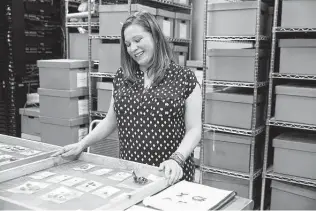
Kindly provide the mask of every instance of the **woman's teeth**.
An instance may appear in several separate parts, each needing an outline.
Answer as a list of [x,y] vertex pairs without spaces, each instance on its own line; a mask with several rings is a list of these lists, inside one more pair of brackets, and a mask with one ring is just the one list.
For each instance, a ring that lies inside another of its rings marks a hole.
[[142,52],[135,54],[135,57],[138,57],[142,55],[144,53]]

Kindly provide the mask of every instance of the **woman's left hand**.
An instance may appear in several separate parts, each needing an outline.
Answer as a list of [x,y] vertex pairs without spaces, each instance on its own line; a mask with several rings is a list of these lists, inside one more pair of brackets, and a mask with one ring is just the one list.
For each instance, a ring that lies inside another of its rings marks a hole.
[[159,169],[160,171],[164,171],[166,179],[167,177],[168,179],[168,183],[169,185],[173,185],[175,183],[183,177],[183,170],[179,164],[175,161],[171,159],[165,161],[160,164]]

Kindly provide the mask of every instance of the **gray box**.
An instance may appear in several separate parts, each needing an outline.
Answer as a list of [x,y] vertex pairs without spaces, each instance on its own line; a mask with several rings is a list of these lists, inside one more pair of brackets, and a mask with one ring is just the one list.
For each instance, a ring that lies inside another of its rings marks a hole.
[[[235,178],[218,174],[204,172],[202,177],[203,179],[202,184],[217,188],[236,192],[238,196],[246,198],[249,198],[249,181],[238,178]],[[259,202],[260,198],[261,184],[261,180],[257,178],[254,182],[253,193],[253,197],[252,199],[254,200],[255,204]]]
[[41,88],[50,89],[69,90],[83,87],[87,87],[87,74],[89,62],[85,60],[58,59],[54,60],[38,60],[37,65],[39,68],[40,86]]
[[[256,26],[258,2],[256,1],[246,1],[244,2],[222,3],[216,3],[208,5],[208,36],[256,36]],[[267,5],[261,2],[261,10],[260,27],[259,32],[262,36],[267,34],[266,26],[267,18],[268,18]]]
[[74,119],[64,119],[52,118],[41,116],[40,115],[42,143],[43,142],[48,143],[56,145],[63,146],[70,144],[76,143],[81,140],[84,136],[88,134],[88,127],[89,121],[88,117],[82,117]]
[[115,43],[107,42],[108,43],[103,43],[99,45],[99,52],[100,58],[102,58],[99,62],[99,72],[114,73],[116,73],[119,68],[120,66],[121,68],[121,49],[120,44],[119,42]]
[[244,129],[251,129],[252,115],[252,107],[256,106],[256,127],[263,125],[265,120],[265,106],[263,102],[263,96],[258,94],[257,100],[257,104],[258,105],[253,105],[253,90],[247,89],[230,88],[228,89],[215,92],[206,92],[205,117],[205,122],[209,124],[219,125]]
[[176,13],[175,22],[175,38],[178,39],[190,39],[191,35],[190,32],[190,27],[191,17],[193,17],[189,14],[181,13]]
[[274,161],[273,170],[277,173],[312,179],[316,179],[316,169],[315,165],[316,155],[316,135],[312,134],[302,133],[285,133],[280,135],[273,139],[274,155]]
[[156,18],[161,29],[164,35],[167,37],[173,38],[174,36],[174,28],[175,16],[176,18],[175,13],[176,12],[172,12],[161,9],[157,9]]
[[[255,70],[255,49],[209,49],[208,52],[209,60],[207,74],[206,78],[210,80],[235,81],[246,82],[254,82]],[[268,77],[268,59],[265,52],[261,49],[259,52],[259,64],[258,77],[257,81],[266,81]]]
[[[205,133],[204,140],[204,161],[205,165],[212,167],[245,173],[250,173],[250,165],[251,147],[252,137],[248,136],[244,136],[217,132],[215,133],[210,131]],[[263,149],[264,137],[265,136],[261,135],[256,137],[256,141],[254,158],[254,169],[256,170],[262,167],[263,153]]]
[[39,136],[39,138],[41,134],[39,117],[40,111],[41,110],[37,107],[30,107],[28,108],[21,108],[20,107],[19,112],[21,116],[21,133],[28,134],[28,135]]
[[[69,33],[69,58],[72,59],[81,59],[88,60],[88,35],[86,32],[85,34],[79,33]],[[91,40],[92,44],[91,50],[92,60],[99,60],[99,56],[98,47],[100,44],[100,40],[97,39],[93,39]],[[94,35],[99,35],[97,34],[91,34]]]
[[[129,5],[127,4],[120,4],[116,5],[100,5],[99,8],[99,21],[100,25],[99,30],[99,34],[102,36],[116,36],[121,35],[121,31],[122,25],[128,17],[129,15]],[[146,6],[138,4],[131,4],[131,14],[135,13],[135,12],[144,10],[151,13],[151,14],[156,15],[156,10],[157,9]],[[98,58],[102,58],[100,54]]]
[[186,66],[187,57],[188,53],[188,47],[186,46],[177,46],[175,45],[173,49],[174,52],[175,62],[182,66]]
[[296,185],[288,183],[276,181],[272,181],[271,186],[272,193],[271,198],[271,202],[270,209],[273,210],[315,210],[316,208],[316,188],[305,186]]
[[108,108],[109,109],[112,96],[113,84],[110,82],[98,82],[97,85],[97,95],[98,99],[97,104],[97,110],[100,111],[104,112],[108,112]]
[[284,73],[304,75],[316,75],[315,67],[316,65],[316,39],[282,39],[279,41],[280,53],[280,65],[279,72]]
[[82,116],[88,115],[88,89],[64,90],[59,90],[47,89],[39,88],[38,90],[40,102],[40,115],[43,116],[56,118],[67,119],[73,119]]
[[282,121],[298,123],[307,124],[316,124],[316,114],[315,110],[316,106],[316,87],[309,85],[300,86],[293,84],[289,84],[287,85],[280,85],[276,86],[276,98],[275,115],[275,119]]
[[[286,0],[282,1],[282,6],[281,25],[282,27],[291,28],[316,28],[316,21],[315,23],[316,17],[315,9],[316,7],[316,1],[312,0]],[[296,15],[293,15],[294,11]]]

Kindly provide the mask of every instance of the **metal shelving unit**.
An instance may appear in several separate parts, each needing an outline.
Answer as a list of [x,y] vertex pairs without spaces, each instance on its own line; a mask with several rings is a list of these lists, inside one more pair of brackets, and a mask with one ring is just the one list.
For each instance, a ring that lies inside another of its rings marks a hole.
[[[255,148],[257,140],[256,137],[265,131],[265,126],[256,127],[256,106],[252,106],[252,114],[251,129],[247,130],[216,125],[205,124],[205,93],[209,86],[238,87],[248,88],[253,90],[253,105],[256,105],[258,98],[258,92],[260,92],[267,89],[268,85],[268,81],[258,82],[259,60],[259,49],[270,42],[270,38],[259,34],[260,26],[260,13],[257,12],[256,21],[256,36],[208,36],[207,31],[208,24],[207,21],[207,16],[208,0],[205,0],[205,8],[203,50],[203,67],[204,71],[203,78],[203,110],[202,108],[203,115],[204,129],[202,137],[200,160],[201,160],[201,181],[203,181],[203,172],[208,173],[213,173],[231,177],[243,179],[249,181],[249,198],[253,200],[254,186],[254,181],[260,177],[263,169],[254,169],[254,164]],[[206,59],[207,45],[208,41],[239,43],[253,43],[255,48],[255,64],[254,66],[255,76],[254,83],[230,81],[216,81],[206,80],[206,70],[207,72]],[[220,132],[249,136],[252,138],[251,144],[250,161],[250,166],[249,173],[243,173],[214,168],[204,165],[204,156],[203,139],[205,131]],[[261,0],[258,0],[257,9],[259,12],[261,8]]]
[[294,184],[316,187],[316,180],[314,180],[287,175],[276,173],[273,170],[273,165],[269,164],[269,147],[271,140],[270,134],[271,132],[271,127],[278,129],[284,128],[297,130],[308,131],[316,131],[316,125],[305,124],[295,123],[291,122],[279,121],[275,119],[272,113],[274,91],[275,84],[277,84],[277,80],[299,81],[301,82],[305,81],[309,81],[314,82],[316,79],[316,75],[309,75],[287,74],[280,73],[276,71],[277,56],[277,40],[283,37],[287,38],[291,38],[304,37],[311,35],[315,38],[316,28],[288,28],[280,27],[280,13],[282,5],[280,5],[282,1],[280,0],[274,0],[274,12],[273,25],[272,36],[270,69],[269,80],[268,102],[267,115],[266,127],[264,156],[264,160],[262,176],[261,202],[260,207],[261,210],[264,210],[267,206],[266,202],[267,190],[266,192],[267,179],[280,181],[287,182]]

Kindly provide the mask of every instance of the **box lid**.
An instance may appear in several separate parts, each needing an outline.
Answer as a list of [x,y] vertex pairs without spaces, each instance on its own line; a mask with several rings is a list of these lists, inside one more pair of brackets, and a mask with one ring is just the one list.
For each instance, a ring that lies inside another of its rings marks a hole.
[[287,48],[285,47],[294,48],[298,48],[302,47],[311,48],[315,48],[316,46],[316,40],[314,39],[280,39],[279,42],[279,47]]
[[53,59],[49,60],[37,60],[37,66],[40,68],[61,68],[65,69],[82,68],[88,68],[89,65],[89,61],[87,60],[66,59],[65,59]]
[[51,124],[56,125],[69,126],[67,127],[78,126],[85,124],[87,124],[89,123],[89,119],[88,116],[81,117],[73,119],[68,119],[54,118],[42,116],[39,117],[41,123]]
[[52,96],[57,97],[70,98],[74,97],[87,96],[88,94],[88,89],[86,88],[80,88],[73,90],[64,90],[50,89],[38,88],[38,92],[40,96]]
[[26,116],[39,117],[40,112],[40,108],[38,107],[30,107],[26,108],[20,108],[19,110],[19,114],[23,116]]
[[[255,49],[208,49],[207,54],[210,57],[229,57],[227,56],[234,57],[255,57]],[[267,52],[263,50],[259,50],[259,57],[262,57],[267,55]]]
[[[107,13],[124,12],[128,12],[129,10],[129,5],[127,4],[115,4],[111,5],[99,5],[99,12],[102,13]],[[132,12],[142,11],[146,11],[154,15],[158,14],[156,8],[154,8],[138,4],[131,4],[131,12],[134,13]]]
[[189,47],[185,46],[174,45],[174,49],[172,49],[176,52],[188,52],[188,48]]
[[[208,4],[208,11],[213,11],[230,10],[236,10],[253,9],[257,9],[258,7],[258,2],[256,1],[244,1],[242,2],[221,3],[216,3]],[[266,11],[268,7],[266,3],[261,2],[261,10]]]
[[316,188],[305,186],[304,187],[300,185],[287,183],[274,180],[272,180],[271,187],[290,193],[294,193],[294,194],[306,197],[312,199],[316,200]]
[[187,60],[186,65],[188,67],[199,67],[203,68],[203,61],[201,60]]
[[109,82],[97,82],[97,89],[107,90],[111,90],[112,92],[113,88],[113,83]]
[[296,84],[292,83],[294,84],[278,85],[276,87],[276,94],[288,95],[295,96],[315,97],[316,97],[316,86],[314,85],[300,85]]
[[301,151],[312,152],[316,153],[316,135],[314,134],[291,132],[293,133],[284,133],[278,136],[273,139],[273,147],[279,148],[290,149]]
[[209,132],[205,132],[204,138],[217,141],[229,142],[234,143],[245,144],[250,145],[252,140],[252,137],[248,136],[244,136],[232,134],[223,133],[219,132],[215,132],[215,135],[213,131],[207,131]]
[[[210,100],[225,101],[230,102],[243,103],[252,104],[253,102],[253,90],[249,89],[243,89],[232,87],[230,88],[214,92],[210,91],[206,91],[206,99]],[[257,103],[261,103],[263,100],[263,96],[259,94],[258,93],[257,99]]]
[[191,15],[189,14],[184,13],[180,13],[176,12],[175,14],[175,18],[181,20],[191,20]]
[[161,9],[157,9],[157,11],[156,15],[157,15],[170,18],[175,18],[176,16],[175,12],[173,12]]

